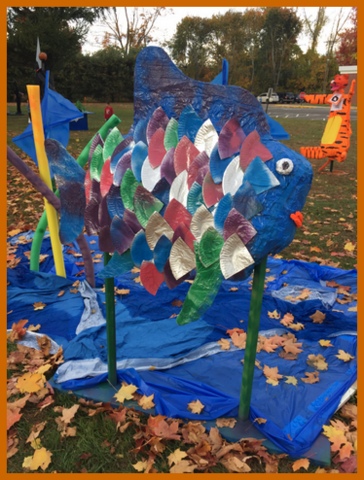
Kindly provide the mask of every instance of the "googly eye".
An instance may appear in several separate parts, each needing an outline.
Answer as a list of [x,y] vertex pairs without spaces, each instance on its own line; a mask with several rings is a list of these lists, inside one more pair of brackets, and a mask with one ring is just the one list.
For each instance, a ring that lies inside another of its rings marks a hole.
[[283,175],[287,175],[291,173],[294,167],[294,165],[291,159],[287,158],[283,158],[276,162],[276,171],[281,174]]

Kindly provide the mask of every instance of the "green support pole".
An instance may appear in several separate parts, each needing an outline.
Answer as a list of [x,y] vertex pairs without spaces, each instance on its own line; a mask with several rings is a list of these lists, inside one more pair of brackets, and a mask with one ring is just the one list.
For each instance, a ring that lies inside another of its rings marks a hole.
[[[108,372],[108,379],[111,385],[116,386],[117,384],[116,353],[116,338],[115,315],[114,277],[105,279],[105,291],[106,313],[106,321],[107,343]],[[109,253],[104,253],[104,266],[106,266],[111,257]]]
[[254,373],[255,362],[259,328],[261,311],[264,286],[267,257],[264,257],[262,261],[254,267],[254,273],[252,291],[248,323],[247,337],[244,360],[242,379],[242,384],[240,394],[240,398],[239,411],[238,415],[240,420],[245,420],[249,417],[250,403],[251,399]]
[[[45,232],[48,224],[46,212],[44,211],[39,221],[36,229],[34,234],[31,248],[30,261],[30,270],[38,272],[39,270],[39,260],[41,247]],[[112,115],[101,127],[98,132],[103,139],[105,139],[108,133],[109,129],[116,127],[121,121],[116,115]],[[89,153],[92,143],[93,137],[84,148],[77,160],[77,163],[83,168],[87,162]],[[59,196],[58,190],[54,193]]]

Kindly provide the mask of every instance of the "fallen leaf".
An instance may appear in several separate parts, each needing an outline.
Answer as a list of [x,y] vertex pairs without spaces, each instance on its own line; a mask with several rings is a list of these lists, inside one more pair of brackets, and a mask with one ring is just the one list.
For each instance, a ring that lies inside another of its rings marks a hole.
[[153,408],[155,405],[153,401],[154,397],[154,394],[153,394],[149,396],[143,396],[139,399],[138,404],[140,406],[145,410],[149,410]]
[[319,340],[319,344],[324,347],[331,347],[334,345],[332,345],[330,340],[325,340],[321,339],[323,340]]
[[33,305],[35,311],[44,309],[46,305],[42,302],[35,302]]
[[147,469],[148,463],[147,461],[139,461],[135,464],[132,464],[133,468],[139,472],[143,472]]
[[234,418],[218,418],[216,421],[216,426],[220,428],[226,427],[229,428],[234,428],[235,424],[236,426],[237,420]]
[[345,362],[347,362],[355,358],[343,350],[340,349],[338,350],[339,354],[335,356],[337,357],[337,358]]
[[119,289],[115,287],[115,294],[120,295],[126,295],[130,293],[130,289]]
[[114,396],[119,403],[123,403],[126,400],[131,400],[133,399],[133,395],[138,389],[139,388],[134,385],[130,384],[123,384],[121,388],[119,390]]
[[301,459],[299,459],[295,461],[292,465],[292,470],[295,472],[301,468],[303,468],[306,470],[307,470],[310,464],[310,463],[309,459],[305,458]]
[[27,319],[22,319],[15,323],[12,324],[12,328],[8,335],[8,339],[13,342],[20,339],[25,335],[27,330],[24,326],[28,321]]
[[170,472],[171,473],[191,473],[196,469],[197,465],[191,463],[187,460],[181,460],[181,461],[171,467]]
[[172,439],[179,440],[181,435],[177,434],[179,423],[177,420],[173,421],[169,424],[165,419],[166,417],[162,415],[157,415],[156,417],[150,416],[147,423],[152,433],[156,436],[161,437],[165,439]]
[[44,387],[45,379],[44,375],[36,372],[32,373],[33,372],[26,372],[23,376],[19,377],[17,381],[16,386],[21,393],[32,393],[37,392]]
[[283,345],[284,352],[295,355],[302,352],[303,351],[300,347],[302,346],[302,343],[295,342],[294,340],[290,339]]
[[182,452],[179,448],[175,450],[167,457],[169,466],[171,466],[178,463],[184,458],[187,456],[187,453],[183,451]]
[[26,443],[32,442],[33,440],[37,439],[40,433],[44,428],[46,424],[46,421],[40,423],[38,423],[32,426],[31,432],[30,433],[26,441]]
[[251,469],[248,464],[243,461],[239,458],[235,456],[229,456],[228,458],[224,458],[219,461],[223,464],[223,465],[229,472],[238,473],[247,473],[251,471]]
[[183,301],[179,300],[180,299],[177,299],[173,300],[171,304],[173,305],[171,306],[181,307],[183,305]]
[[326,316],[327,315],[317,310],[316,311],[316,312],[308,318],[310,318],[314,321],[312,322],[315,323],[321,324],[325,320]]
[[22,413],[20,413],[20,408],[9,408],[8,406],[7,411],[7,430],[9,430],[15,423],[19,421],[22,416]]
[[269,310],[268,313],[269,318],[278,319],[280,318],[280,314],[276,311],[278,310],[275,310],[271,312]]
[[48,451],[43,447],[34,451],[34,455],[29,457],[24,458],[23,467],[28,469],[32,471],[38,470],[40,467],[44,471],[46,470],[51,462],[52,453]]
[[318,383],[319,381],[319,372],[315,371],[313,372],[305,372],[306,377],[300,379],[305,383],[311,384],[315,383]]
[[355,250],[356,246],[351,242],[347,242],[344,247],[345,250],[349,252],[353,252]]
[[307,360],[306,359],[307,364],[317,369],[318,370],[326,370],[328,369],[328,365],[323,355],[319,354],[317,355],[312,354],[308,355]]
[[297,385],[298,381],[296,377],[292,376],[285,376],[287,380],[286,379],[285,383],[294,385],[295,386]]
[[199,400],[195,400],[197,401],[190,402],[188,405],[188,411],[189,409],[192,413],[199,414],[200,414],[205,407]]
[[231,347],[230,341],[227,339],[222,338],[217,342],[220,346],[222,351],[223,350],[229,350]]
[[294,320],[294,316],[291,313],[287,312],[283,317],[280,323],[285,326],[290,326],[291,322],[292,324]]
[[283,375],[279,374],[278,371],[278,367],[269,367],[266,365],[264,365],[263,372],[267,379],[266,382],[276,387],[279,383],[279,379],[283,378]]
[[265,424],[267,421],[267,419],[258,417],[259,418],[255,418],[254,421],[255,422],[257,422],[259,424]]

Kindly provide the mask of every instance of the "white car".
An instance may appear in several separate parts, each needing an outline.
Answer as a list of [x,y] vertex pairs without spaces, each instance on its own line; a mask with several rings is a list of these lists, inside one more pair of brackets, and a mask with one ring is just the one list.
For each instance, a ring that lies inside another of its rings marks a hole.
[[278,103],[279,101],[279,97],[277,93],[273,92],[271,94],[268,101],[268,94],[266,91],[265,93],[261,93],[261,94],[257,96],[257,100],[261,103]]

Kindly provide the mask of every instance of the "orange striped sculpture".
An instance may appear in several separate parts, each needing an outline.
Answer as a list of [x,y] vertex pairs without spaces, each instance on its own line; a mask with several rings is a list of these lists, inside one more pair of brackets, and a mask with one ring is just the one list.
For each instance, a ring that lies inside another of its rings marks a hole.
[[[332,93],[328,94],[318,94],[302,95],[302,97],[307,103],[316,104],[330,104],[330,111],[327,123],[322,137],[320,146],[306,147],[301,147],[300,152],[304,157],[315,159],[327,158],[327,161],[319,168],[319,172],[323,170],[329,163],[334,161],[342,162],[346,159],[350,144],[350,137],[352,133],[350,121],[350,114],[351,100],[354,93],[355,84],[355,80],[352,80],[349,92],[345,95],[344,91],[349,82],[349,74],[337,74],[331,82],[330,86]],[[333,164],[331,163],[331,170]]]

